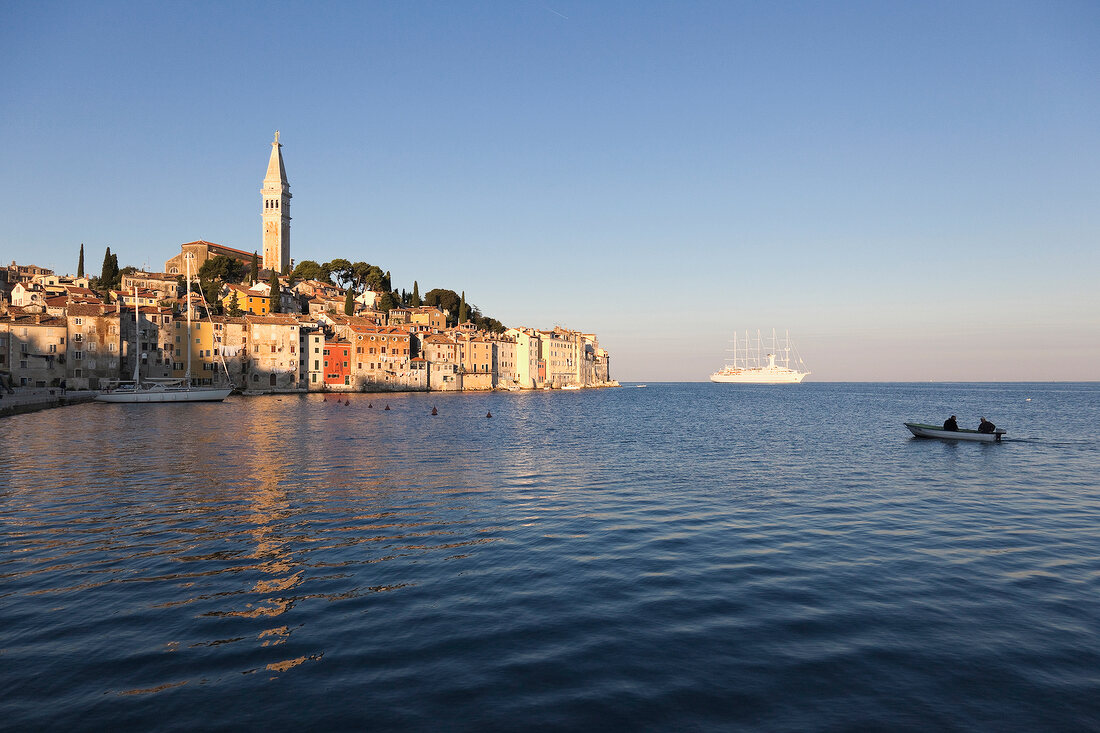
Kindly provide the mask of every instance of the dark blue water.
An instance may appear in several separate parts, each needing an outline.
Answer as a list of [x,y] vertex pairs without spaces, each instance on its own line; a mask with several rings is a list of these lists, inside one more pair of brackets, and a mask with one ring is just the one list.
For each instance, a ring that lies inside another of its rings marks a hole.
[[[640,389],[521,394],[352,396],[348,406],[320,396],[237,399],[218,405],[85,405],[0,420],[0,728],[503,730],[1097,730],[1100,721],[1100,385],[807,385],[778,387],[656,384]],[[914,440],[902,421],[938,422],[952,412],[969,428],[982,414],[1010,432],[1002,445]]]

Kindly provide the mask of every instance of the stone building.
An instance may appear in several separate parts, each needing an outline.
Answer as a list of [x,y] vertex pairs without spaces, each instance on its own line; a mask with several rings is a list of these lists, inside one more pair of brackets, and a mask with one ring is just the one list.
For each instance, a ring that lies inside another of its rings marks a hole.
[[289,273],[291,260],[290,255],[290,193],[279,141],[279,132],[276,131],[266,173],[261,191],[262,201],[262,216],[263,268],[280,273]]
[[65,318],[52,317],[44,314],[24,314],[11,312],[6,319],[0,320],[0,373],[7,372],[5,383],[18,387],[60,387],[66,376],[66,346],[68,325]]
[[300,324],[294,316],[282,314],[254,315],[244,316],[247,326],[247,363],[243,371],[245,378],[244,389],[262,391],[289,391],[298,389],[300,360],[298,352],[300,344]]
[[219,255],[223,255],[239,261],[247,267],[251,266],[253,253],[243,251],[203,240],[197,240],[192,242],[181,244],[181,253],[165,262],[165,274],[172,276],[184,275],[186,271],[185,257],[190,254],[194,257],[191,264],[192,278],[197,277],[198,269],[208,260]]
[[116,309],[93,304],[70,304],[67,309],[66,319],[67,323],[68,344],[66,364],[66,386],[70,389],[101,389],[106,381],[120,379],[121,343],[120,313]]

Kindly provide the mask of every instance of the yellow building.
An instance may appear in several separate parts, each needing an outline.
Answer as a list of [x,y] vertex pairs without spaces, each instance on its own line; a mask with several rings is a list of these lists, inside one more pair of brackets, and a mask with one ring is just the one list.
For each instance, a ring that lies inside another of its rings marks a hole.
[[250,289],[240,285],[231,284],[226,286],[227,290],[221,300],[226,314],[229,312],[234,292],[237,296],[237,307],[244,313],[249,313],[263,315],[270,312],[270,296],[260,293],[255,289]]

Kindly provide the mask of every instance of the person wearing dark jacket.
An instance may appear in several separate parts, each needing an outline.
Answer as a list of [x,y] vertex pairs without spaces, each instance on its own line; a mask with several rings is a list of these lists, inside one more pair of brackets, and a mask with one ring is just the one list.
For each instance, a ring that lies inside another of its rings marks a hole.
[[943,430],[950,431],[958,431],[959,429],[956,419],[956,415],[951,415],[948,419],[944,421],[943,426]]
[[988,421],[983,417],[980,418],[980,423],[978,428],[978,432],[983,433],[994,433],[995,429],[995,426],[992,422]]

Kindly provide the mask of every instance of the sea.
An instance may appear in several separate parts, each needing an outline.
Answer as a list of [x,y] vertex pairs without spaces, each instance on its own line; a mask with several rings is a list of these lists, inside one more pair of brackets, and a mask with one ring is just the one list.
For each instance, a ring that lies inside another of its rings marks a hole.
[[[796,385],[645,384],[614,389],[517,393],[296,395],[231,398],[221,404],[117,405],[93,403],[0,419],[0,728],[11,730],[747,731],[1089,731],[1100,725],[1100,384],[810,384]],[[1000,445],[913,439],[902,422],[939,423],[952,413],[968,428],[983,416],[1009,431]]]

